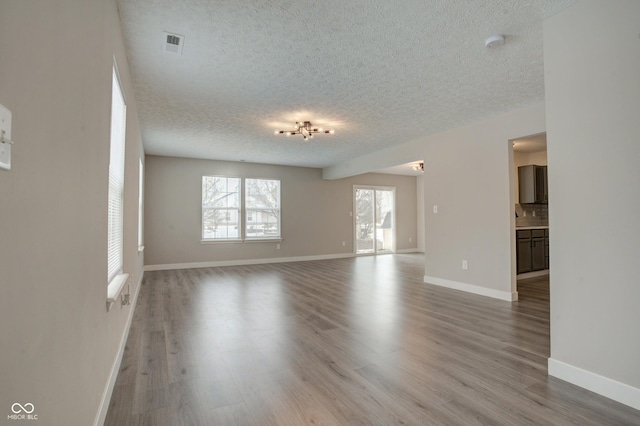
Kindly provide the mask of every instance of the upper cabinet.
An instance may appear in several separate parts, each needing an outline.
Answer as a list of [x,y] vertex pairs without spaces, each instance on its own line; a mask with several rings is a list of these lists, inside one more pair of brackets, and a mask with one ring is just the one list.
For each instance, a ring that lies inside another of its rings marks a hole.
[[548,203],[547,166],[527,165],[529,166],[524,166],[518,167],[519,191],[519,204],[544,204]]

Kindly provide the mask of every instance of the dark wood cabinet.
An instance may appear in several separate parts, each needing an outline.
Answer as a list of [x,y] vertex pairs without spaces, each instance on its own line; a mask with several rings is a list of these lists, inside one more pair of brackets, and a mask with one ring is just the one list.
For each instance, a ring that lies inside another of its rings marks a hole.
[[529,230],[516,230],[516,239],[517,243],[516,247],[517,255],[517,274],[548,269],[549,260],[548,255],[548,229],[533,229]]
[[531,238],[531,270],[536,271],[545,269],[545,258],[544,237],[539,238]]
[[545,269],[549,269],[549,230],[545,228],[545,238],[544,242],[545,248]]
[[517,273],[519,274],[531,271],[531,239],[522,239],[518,238],[517,241]]
[[518,168],[519,196],[519,200],[520,204],[544,204],[548,203],[548,193],[547,170],[547,166],[527,165],[529,166],[522,166]]

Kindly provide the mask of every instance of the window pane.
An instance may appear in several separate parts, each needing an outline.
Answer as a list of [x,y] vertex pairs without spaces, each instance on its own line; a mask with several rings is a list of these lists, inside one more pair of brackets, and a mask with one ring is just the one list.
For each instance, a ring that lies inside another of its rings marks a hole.
[[245,189],[246,199],[245,203],[246,215],[245,236],[247,239],[256,238],[280,238],[281,234],[280,227],[280,181],[276,180],[256,179],[245,179]]
[[143,245],[143,212],[144,212],[143,208],[144,197],[143,199],[144,181],[144,166],[141,158],[139,161],[139,179],[138,216],[138,245],[139,247]]
[[256,209],[252,210],[247,210],[247,221],[246,238],[271,238],[280,237],[280,220],[279,216],[280,212],[278,209]]
[[276,180],[252,179],[245,179],[246,190],[246,208],[258,208],[279,209],[280,205],[280,181]]
[[240,178],[233,178],[210,176],[203,176],[202,183],[202,239],[237,239],[241,238],[240,231],[240,196],[241,182]]
[[231,208],[229,207],[240,208],[240,178],[229,178],[221,177],[203,176],[203,207]]
[[110,147],[109,168],[108,213],[108,278],[107,282],[111,282],[114,277],[122,272],[123,264],[123,220],[124,186],[125,143],[126,123],[126,105],[114,67],[112,78],[112,93]]
[[227,209],[205,208],[203,210],[203,233],[202,237],[205,239],[235,239],[239,238],[239,209]]

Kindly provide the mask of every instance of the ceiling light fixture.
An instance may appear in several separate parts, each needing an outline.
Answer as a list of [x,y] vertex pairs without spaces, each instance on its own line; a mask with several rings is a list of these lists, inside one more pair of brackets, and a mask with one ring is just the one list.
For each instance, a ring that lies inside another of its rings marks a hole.
[[415,165],[412,167],[414,171],[419,171],[424,172],[424,162],[419,162],[419,163]]
[[295,125],[295,129],[290,131],[284,130],[277,130],[274,132],[276,135],[281,134],[288,136],[295,135],[299,134],[302,135],[304,140],[308,140],[314,137],[312,136],[317,133],[334,134],[334,130],[324,130],[320,128],[313,127],[312,123],[309,121],[297,121]]

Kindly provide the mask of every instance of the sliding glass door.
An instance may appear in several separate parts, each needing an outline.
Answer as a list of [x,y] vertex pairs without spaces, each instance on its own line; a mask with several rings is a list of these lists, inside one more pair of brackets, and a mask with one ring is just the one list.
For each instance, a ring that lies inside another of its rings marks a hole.
[[395,249],[395,229],[394,212],[395,204],[394,200],[395,188],[354,186],[355,228],[355,246],[357,254],[393,253]]

